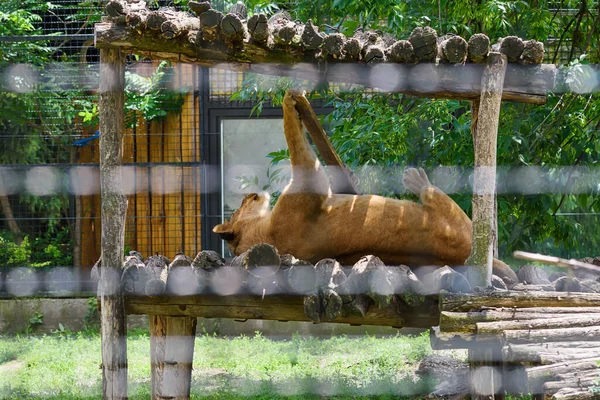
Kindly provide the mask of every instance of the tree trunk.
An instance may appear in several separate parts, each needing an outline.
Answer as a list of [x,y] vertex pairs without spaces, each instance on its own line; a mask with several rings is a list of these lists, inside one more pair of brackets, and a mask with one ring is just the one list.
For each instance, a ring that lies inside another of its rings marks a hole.
[[[10,231],[14,234],[16,243],[20,244],[22,237],[22,233],[16,221],[8,196],[0,195],[0,207],[5,217],[9,227]],[[0,176],[0,180],[2,179]]]
[[495,229],[496,153],[498,123],[507,63],[506,57],[497,53],[490,53],[487,64],[482,77],[480,105],[476,123],[476,129],[474,146],[475,154],[475,169],[474,173],[472,217],[473,224],[472,233],[472,246],[471,253],[466,263],[471,266],[469,275],[471,286],[476,287],[491,287],[492,265],[496,233]]
[[103,399],[127,399],[127,367],[126,322],[123,299],[120,288],[120,281],[124,255],[124,232],[127,201],[122,191],[123,187],[122,171],[124,118],[124,61],[119,50],[101,50],[99,101],[100,125],[100,171],[102,214],[101,258],[102,262],[100,287],[101,298]]

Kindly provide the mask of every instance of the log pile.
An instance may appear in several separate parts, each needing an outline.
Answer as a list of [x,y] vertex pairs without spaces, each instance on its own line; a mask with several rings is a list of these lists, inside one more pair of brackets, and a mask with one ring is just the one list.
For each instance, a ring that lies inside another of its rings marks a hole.
[[[237,3],[226,15],[212,8],[209,2],[190,1],[189,6],[191,13],[179,11],[166,7],[150,11],[143,2],[134,2],[126,0],[109,0],[105,8],[108,20],[139,34],[147,33],[172,40],[183,37],[193,45],[203,47],[225,45],[229,50],[244,51],[247,46],[251,53],[256,53],[255,46],[270,51],[302,54],[313,59],[333,59],[365,63],[369,65],[385,62],[402,62],[409,63],[437,61],[456,64],[471,62],[483,62],[491,48],[489,38],[483,34],[473,35],[468,41],[457,35],[440,36],[432,27],[416,27],[408,38],[399,40],[382,32],[357,30],[351,38],[336,32],[329,33],[322,32],[309,20],[306,24],[293,20],[285,11],[269,18],[264,14],[256,14],[247,19],[246,10],[239,11]],[[497,45],[502,53],[506,54],[510,62],[524,64],[541,64],[544,52],[543,43],[511,36],[499,40]]]
[[[432,344],[434,348],[469,348],[471,358],[488,350],[492,356],[479,365],[504,365],[504,390],[515,393],[526,392],[554,399],[594,399],[600,379],[600,293],[557,292],[553,286],[553,282],[533,267],[527,267],[519,272],[519,277],[526,277],[532,281],[532,285],[519,284],[523,286],[535,286],[537,290],[503,291],[495,290],[487,293],[467,294],[441,293],[440,298],[440,325],[432,331]],[[538,290],[543,286],[547,291]]]
[[[192,12],[184,12],[165,7],[155,10],[148,9],[143,1],[109,0],[106,6],[106,17],[103,23],[96,24],[95,46],[99,48],[119,48],[140,53],[151,53],[153,58],[161,58],[260,73],[293,76],[312,81],[327,79],[334,81],[361,84],[386,90],[432,97],[471,99],[478,97],[481,72],[486,59],[492,48],[490,38],[483,34],[476,34],[467,39],[454,35],[441,36],[431,27],[416,27],[408,38],[396,38],[378,31],[357,30],[351,38],[336,32],[323,32],[309,20],[305,24],[295,20],[283,12],[269,18],[264,14],[255,14],[248,18],[244,10],[233,9],[224,14],[212,8],[209,2],[190,1],[189,7]],[[503,99],[543,104],[546,92],[554,87],[556,68],[552,65],[541,65],[544,53],[543,44],[534,40],[523,40],[517,37],[499,39],[496,49],[507,55],[510,65]],[[434,68],[418,67],[420,63]],[[464,66],[457,70],[456,65]]]
[[[159,254],[144,259],[134,250],[125,260],[121,281],[122,291],[128,300],[126,307],[129,313],[164,315],[187,315],[244,319],[251,318],[286,320],[307,320],[315,322],[333,322],[395,326],[430,327],[438,324],[439,316],[437,297],[440,290],[466,294],[471,291],[468,281],[462,274],[449,267],[423,267],[416,270],[416,275],[407,265],[387,266],[376,256],[365,256],[352,266],[342,266],[334,259],[323,259],[314,265],[287,254],[281,256],[272,245],[260,244],[226,262],[214,251],[202,251],[194,258],[178,253],[172,261]],[[255,309],[242,308],[245,301],[255,304]],[[99,263],[92,273],[97,276]]]

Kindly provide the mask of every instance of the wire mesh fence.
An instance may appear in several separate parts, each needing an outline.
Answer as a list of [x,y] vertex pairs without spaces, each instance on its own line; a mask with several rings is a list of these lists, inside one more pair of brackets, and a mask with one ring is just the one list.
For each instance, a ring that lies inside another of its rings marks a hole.
[[[98,163],[98,126],[96,106],[99,68],[99,52],[93,46],[93,26],[102,17],[104,1],[55,0],[51,3],[40,2],[30,29],[0,37],[0,46],[6,61],[1,64],[3,114],[0,129],[1,166],[0,183],[0,265],[6,278],[9,268],[33,265],[37,268],[74,267],[86,273],[99,257],[100,231],[100,209]],[[208,135],[219,136],[223,115],[242,120],[248,116],[254,105],[230,100],[231,94],[239,89],[244,78],[242,73],[211,69],[205,86],[199,67],[188,65],[171,65],[128,56],[126,72],[127,87],[126,132],[124,139],[125,174],[130,192],[126,237],[127,250],[135,249],[146,255],[159,253],[171,256],[180,251],[193,255],[202,248],[203,189],[205,194],[222,192],[222,186],[206,187],[202,179],[208,173],[202,169],[203,131]],[[583,49],[572,45],[568,38],[550,38],[547,42],[547,62],[563,62]],[[561,2],[553,10],[561,17],[577,16],[578,9],[561,9]],[[221,0],[211,2],[213,8],[226,12],[233,2]],[[218,219],[232,210],[227,204],[208,215]],[[180,6],[169,1],[150,2],[151,7]],[[279,119],[280,112],[263,113],[265,118]],[[217,116],[201,115],[210,108],[214,109]],[[216,121],[213,126],[206,121],[211,118]]]

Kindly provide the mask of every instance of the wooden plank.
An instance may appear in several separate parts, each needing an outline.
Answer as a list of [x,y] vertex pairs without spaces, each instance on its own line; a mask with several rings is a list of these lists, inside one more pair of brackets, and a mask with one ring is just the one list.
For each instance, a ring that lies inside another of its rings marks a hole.
[[[138,166],[135,171],[137,188],[136,195],[136,208],[135,215],[137,247],[135,249],[146,257],[152,255],[151,231],[151,212],[149,186],[150,172],[149,167],[142,167]],[[149,152],[149,138],[148,133],[150,125],[140,118],[137,126],[135,138],[136,153],[135,158],[135,163],[148,163],[150,159]]]
[[563,292],[520,292],[508,291],[504,292],[494,291],[489,291],[476,294],[458,294],[446,292],[440,294],[440,311],[461,311],[465,312],[487,308],[497,308],[502,307],[513,308],[517,306],[521,308],[548,307],[597,307],[600,303],[600,294],[592,293],[579,293],[575,295],[571,293]]
[[568,341],[600,341],[600,326],[593,326],[591,327],[578,327],[557,329],[517,330],[513,330],[505,331],[503,335],[504,339],[507,343],[537,343],[542,341],[549,342],[557,341],[561,342]]
[[600,315],[596,314],[589,315],[581,314],[576,315],[572,315],[555,318],[545,318],[521,321],[510,320],[506,321],[480,322],[476,322],[476,329],[477,333],[488,334],[499,334],[505,331],[511,330],[544,329],[555,329],[573,327],[590,327],[600,325]]
[[[163,254],[172,259],[175,257],[176,253],[182,250],[183,242],[184,239],[182,234],[183,220],[183,210],[182,167],[171,165],[167,165],[164,169],[166,173],[165,186],[166,192],[164,198],[165,232],[165,246]],[[182,122],[180,114],[169,114],[164,121],[164,163],[182,163]]]
[[[165,188],[165,170],[163,166],[153,166],[149,169],[150,177],[150,204],[151,216],[150,220],[151,234],[151,243],[152,253],[165,254],[165,211],[164,206],[165,198],[164,194]],[[149,161],[152,163],[161,163],[164,159],[164,136],[163,123],[154,121],[150,123],[149,142]]]
[[[186,93],[181,115],[182,122],[181,127],[182,140],[181,145],[181,156],[183,162],[198,162],[197,155],[199,154],[196,149],[199,138],[196,121],[198,114],[195,101],[195,95],[193,90],[198,67],[190,64],[180,64],[179,73],[181,77],[181,83],[184,87],[193,88]],[[183,228],[183,239],[181,251],[190,255],[194,255],[199,251],[200,245],[197,241],[196,235],[200,230],[196,225],[196,217],[199,213],[196,207],[196,195],[194,180],[194,169],[197,166],[189,167],[182,167],[182,174],[183,184],[182,188],[183,196],[183,216],[182,220]]]
[[466,312],[454,312],[442,311],[440,318],[440,330],[443,332],[476,332],[477,327],[477,323],[485,322],[504,321],[511,321],[525,323],[528,321],[542,319],[552,319],[581,316],[582,317],[600,317],[600,308],[579,307],[575,308],[540,308],[540,310],[532,309],[497,309],[481,310]]
[[[141,35],[121,25],[105,23],[95,25],[95,45],[99,48],[120,48],[157,59],[165,59],[182,62],[191,62],[201,65],[245,72],[253,72],[271,75],[285,76],[317,82],[322,81],[353,83],[392,92],[403,93],[422,97],[472,100],[480,97],[483,65],[467,63],[463,65],[426,63],[416,65],[388,63],[372,66],[355,63],[346,63],[330,60],[322,60],[317,64],[314,59],[305,59],[303,54],[279,49],[270,50],[251,43],[244,43],[244,51],[234,51],[230,52],[226,49],[213,47],[204,48],[192,43],[185,37],[169,40],[157,34],[148,33]],[[544,104],[546,93],[554,88],[557,68],[550,64],[530,66],[510,64],[505,82],[502,99],[506,101],[516,101],[535,104]]]
[[481,92],[481,98],[479,102],[476,131],[474,135],[475,167],[473,182],[472,223],[472,242],[471,253],[465,264],[470,266],[468,276],[472,287],[491,287],[492,267],[496,230],[495,218],[496,166],[497,138],[502,92],[506,70],[507,60],[505,55],[498,53],[490,53],[485,71],[482,77]]
[[[126,299],[126,314],[182,316],[212,318],[253,319],[295,321],[303,321],[312,322],[304,313],[304,296],[280,295],[266,296],[238,295],[227,296],[210,295],[188,296],[132,297]],[[409,308],[405,307],[399,312],[395,304],[382,309],[372,306],[365,317],[349,316],[341,316],[330,322],[358,325],[370,325],[402,327],[429,328],[437,323],[439,319],[439,314],[435,306],[435,298],[421,306]]]
[[124,124],[124,60],[119,50],[100,50],[100,84],[99,93],[100,139],[100,173],[102,204],[102,264],[100,285],[101,303],[102,365],[103,380],[102,389],[103,399],[127,399],[127,355],[126,328],[123,298],[120,294],[120,280],[123,261],[125,215],[127,206],[126,198],[122,192],[122,151]]
[[[100,257],[100,197],[97,193],[81,196],[82,219],[81,234],[81,262],[84,270],[91,270],[91,268]],[[97,144],[94,140],[90,145],[84,146],[78,149],[78,163],[83,164],[99,163],[99,153],[97,150]],[[84,130],[87,137],[93,134],[93,130],[88,128]],[[97,186],[99,190],[99,175],[93,174],[93,179],[97,179]]]
[[[136,207],[135,185],[136,181],[134,171],[134,167],[128,166],[124,171],[124,177],[125,189],[127,190],[128,206],[126,214],[127,216],[125,224],[125,244],[133,249],[137,249],[136,220]],[[135,160],[135,135],[134,137],[135,128],[127,128],[124,133],[123,138],[123,159],[125,163],[133,163]]]
[[590,357],[596,357],[600,358],[600,342],[549,342],[547,343],[517,344],[510,344],[504,347],[503,352],[505,361],[546,365],[570,361],[579,360]]

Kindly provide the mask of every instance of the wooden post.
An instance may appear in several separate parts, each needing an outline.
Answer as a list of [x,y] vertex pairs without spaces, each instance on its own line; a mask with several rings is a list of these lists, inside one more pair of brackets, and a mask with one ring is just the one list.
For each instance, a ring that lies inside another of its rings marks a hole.
[[507,63],[506,55],[498,53],[490,53],[487,65],[483,73],[481,95],[479,103],[479,111],[475,117],[476,121],[476,131],[474,135],[475,167],[474,175],[472,217],[473,224],[472,231],[472,246],[471,253],[466,263],[470,266],[469,273],[469,279],[472,286],[487,287],[491,286],[492,267],[494,243],[495,215],[494,202],[496,187],[496,155],[497,133],[503,86]]
[[193,317],[177,317],[150,315],[151,350],[152,392],[152,400],[174,399],[179,400],[188,400],[190,396],[192,366],[197,319]]
[[100,120],[100,167],[101,201],[102,208],[101,217],[102,226],[101,249],[102,264],[100,285],[101,307],[102,361],[103,383],[103,399],[127,399],[127,367],[126,328],[123,298],[120,291],[120,280],[124,257],[124,230],[127,201],[122,191],[122,147],[124,127],[124,63],[120,50],[110,49],[101,49],[100,54],[99,116]]
[[[471,101],[471,131],[474,149],[476,147],[477,133],[477,123],[479,115],[480,103],[480,99],[476,99]],[[497,197],[494,193],[494,203],[493,207],[494,213],[493,222],[494,220],[493,236],[494,240],[493,247],[493,257],[498,259],[498,239],[497,208]]]

